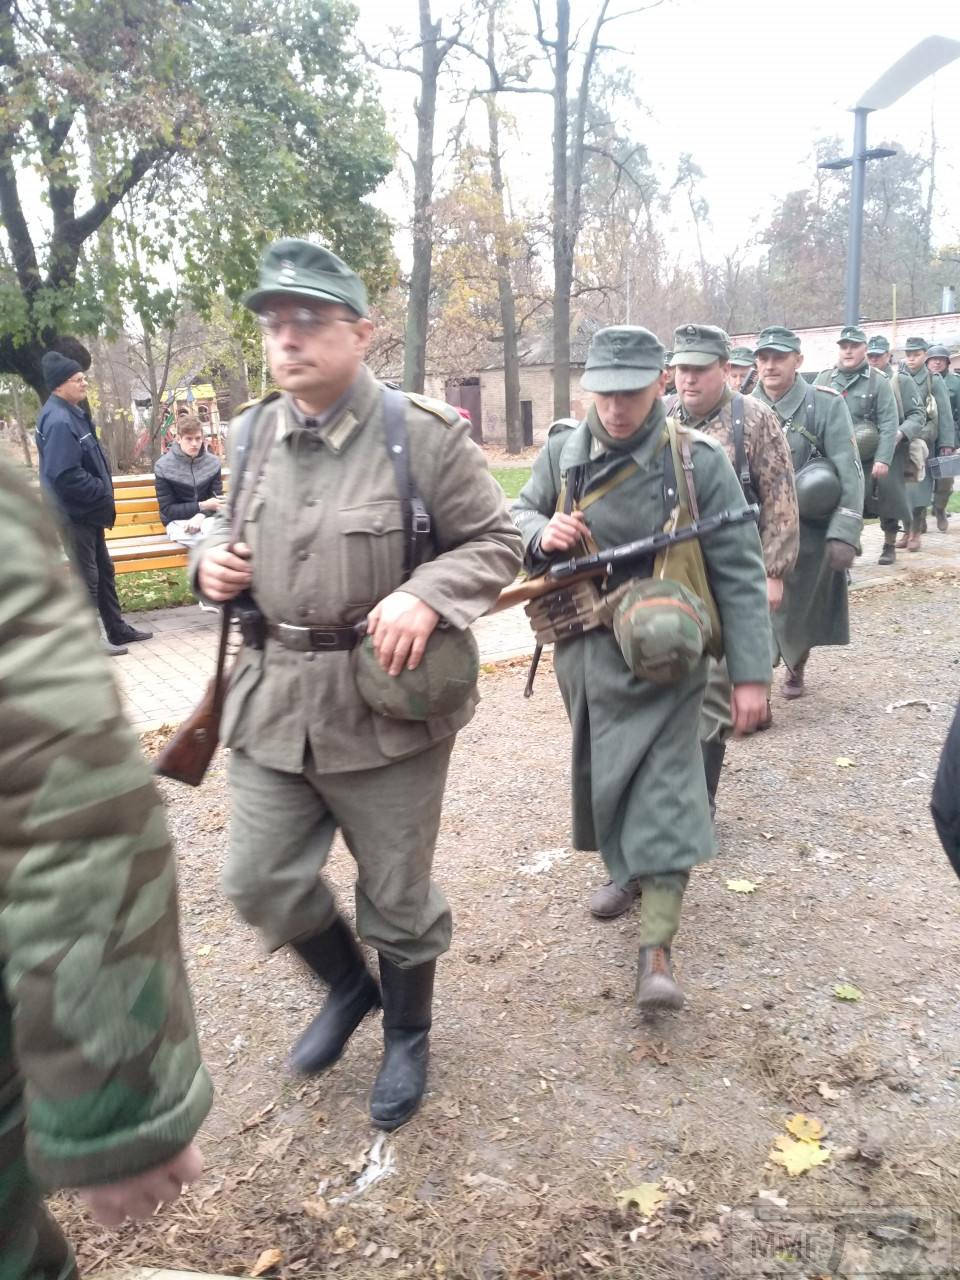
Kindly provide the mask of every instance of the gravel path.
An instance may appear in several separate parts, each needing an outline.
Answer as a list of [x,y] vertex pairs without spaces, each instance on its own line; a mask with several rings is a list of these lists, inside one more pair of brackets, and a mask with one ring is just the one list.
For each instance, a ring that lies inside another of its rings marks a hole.
[[[809,696],[789,706],[775,696],[773,730],[731,745],[719,795],[720,857],[694,875],[677,953],[689,1007],[682,1013],[643,1020],[632,1006],[636,919],[598,924],[582,905],[600,875],[596,857],[568,848],[568,730],[548,660],[531,701],[522,700],[523,667],[506,665],[482,677],[483,705],[455,752],[436,868],[456,914],[455,945],[439,969],[430,1094],[419,1117],[379,1146],[365,1114],[378,1051],[378,1026],[369,1019],[329,1075],[303,1084],[284,1077],[284,1051],[317,1007],[318,991],[285,955],[266,958],[220,897],[217,882],[228,822],[221,760],[200,793],[166,786],[180,854],[184,936],[205,1052],[219,1088],[216,1108],[202,1136],[208,1167],[201,1184],[175,1211],[116,1237],[82,1223],[68,1204],[62,1207],[92,1273],[119,1260],[247,1275],[264,1251],[277,1250],[271,1275],[556,1280],[594,1275],[615,1278],[960,1274],[947,1230],[960,1209],[958,889],[926,811],[932,776],[960,684],[960,580],[946,572],[857,594],[850,648],[816,651],[808,667]],[[825,1163],[795,1178],[769,1159],[774,1143],[797,1112],[821,1123]],[[333,872],[346,910],[352,907],[349,858],[339,849]],[[357,1177],[387,1164],[392,1170],[356,1193]],[[855,988],[860,998],[838,999],[837,986]],[[733,892],[729,881],[749,881],[752,892]],[[633,1188],[649,1216],[621,1193]]]

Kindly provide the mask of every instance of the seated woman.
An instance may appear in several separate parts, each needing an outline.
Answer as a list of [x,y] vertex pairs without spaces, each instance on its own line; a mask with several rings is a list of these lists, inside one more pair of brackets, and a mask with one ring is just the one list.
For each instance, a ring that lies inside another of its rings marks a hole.
[[170,539],[185,546],[192,546],[203,538],[207,526],[222,504],[222,480],[220,460],[205,446],[202,423],[195,416],[183,416],[176,423],[177,439],[155,464],[155,482],[161,520]]

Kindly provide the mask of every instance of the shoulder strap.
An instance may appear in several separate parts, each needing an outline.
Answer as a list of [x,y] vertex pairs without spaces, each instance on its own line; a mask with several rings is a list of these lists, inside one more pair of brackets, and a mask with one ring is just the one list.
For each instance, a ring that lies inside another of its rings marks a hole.
[[252,412],[243,434],[235,448],[235,459],[241,465],[232,505],[230,532],[230,541],[234,542],[241,534],[252,499],[265,469],[269,453],[276,439],[276,429],[271,430],[267,418],[275,419],[275,412],[268,415],[268,409],[276,402],[272,399],[263,402]]
[[390,387],[383,387],[383,418],[386,449],[393,467],[403,512],[405,536],[404,551],[404,580],[408,579],[420,561],[423,543],[431,532],[431,519],[413,483],[409,465],[408,440],[406,425],[407,398],[402,392]]
[[699,520],[699,511],[694,479],[694,469],[689,434],[678,425],[675,419],[668,418],[665,429],[664,468],[663,490],[666,510],[665,523],[669,519],[674,507],[681,501],[678,489],[676,463],[674,457],[675,448],[679,457],[686,491],[686,506],[691,520]]
[[735,392],[732,403],[732,420],[736,468],[741,485],[746,494],[752,486],[751,478],[745,452],[744,435],[744,398],[742,394]]

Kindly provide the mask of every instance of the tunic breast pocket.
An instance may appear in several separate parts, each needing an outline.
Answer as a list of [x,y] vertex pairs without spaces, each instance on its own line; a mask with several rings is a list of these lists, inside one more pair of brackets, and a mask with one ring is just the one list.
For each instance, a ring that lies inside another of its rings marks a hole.
[[340,541],[340,575],[343,601],[347,608],[370,607],[400,585],[402,579],[404,527],[400,502],[377,502],[339,510]]

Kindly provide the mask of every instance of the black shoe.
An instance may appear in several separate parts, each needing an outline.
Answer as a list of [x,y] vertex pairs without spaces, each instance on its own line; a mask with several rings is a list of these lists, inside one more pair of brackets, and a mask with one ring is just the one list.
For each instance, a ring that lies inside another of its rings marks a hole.
[[103,652],[110,656],[122,656],[128,654],[128,649],[123,645],[113,643],[105,637],[101,637],[101,643]]
[[436,962],[432,960],[417,966],[402,968],[380,955],[380,974],[384,1019],[384,1057],[372,1092],[370,1112],[374,1124],[381,1129],[392,1130],[406,1122],[419,1108],[425,1090],[429,1052],[428,1039],[432,1021],[432,999]]
[[949,526],[947,514],[945,508],[935,508],[934,511],[938,531],[946,534],[949,530]]
[[348,924],[339,916],[329,929],[291,944],[308,968],[331,988],[320,1012],[297,1040],[288,1057],[288,1067],[297,1075],[315,1074],[326,1070],[340,1058],[350,1037],[367,1013],[381,1004],[379,990],[366,965],[362,952]]
[[896,549],[894,543],[885,543],[878,561],[878,565],[893,565],[896,561]]
[[725,753],[725,743],[716,741],[701,741],[701,746],[711,817],[715,817],[716,803],[716,795],[719,784]]
[[141,630],[125,623],[111,639],[113,644],[122,645],[152,639],[154,632],[147,630]]

